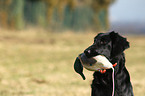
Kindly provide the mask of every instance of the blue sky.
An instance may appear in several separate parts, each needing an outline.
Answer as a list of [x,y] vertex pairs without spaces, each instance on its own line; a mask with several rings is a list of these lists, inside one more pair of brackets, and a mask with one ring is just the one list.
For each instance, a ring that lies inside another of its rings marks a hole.
[[109,10],[109,17],[111,22],[117,21],[121,21],[125,22],[123,21],[132,22],[145,22],[145,0],[115,0],[117,1],[113,4],[111,6]]

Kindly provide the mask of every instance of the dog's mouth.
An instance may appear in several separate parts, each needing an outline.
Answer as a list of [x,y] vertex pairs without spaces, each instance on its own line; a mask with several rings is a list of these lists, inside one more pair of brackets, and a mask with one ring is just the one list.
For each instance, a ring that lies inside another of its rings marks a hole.
[[107,60],[108,62],[106,62],[104,62],[108,64],[108,63],[110,64],[106,66],[105,67],[106,64],[105,65],[101,64],[100,60],[98,61],[96,61],[98,60],[93,57],[91,58],[87,58],[87,56],[83,53],[78,56],[78,57],[82,65],[82,66],[91,71],[98,71],[103,74],[106,73],[106,70],[116,66],[117,64],[118,63],[112,64],[111,65],[111,61],[110,63],[109,60],[106,59],[108,58],[104,58],[106,57],[102,55],[94,56],[96,57],[100,56],[102,59],[102,56],[104,60],[102,61],[104,61]]
[[[100,66],[102,65],[98,66],[97,67],[94,63],[98,62],[97,61],[92,59],[88,59],[85,55],[84,53],[80,54],[76,59],[74,65],[74,70],[82,76],[83,80],[85,80],[85,77],[83,73],[83,67],[84,67],[89,70],[92,71],[97,71],[101,73],[102,74],[104,74],[108,71],[106,70],[112,67],[110,67],[106,68],[108,67],[104,68]],[[113,67],[112,68],[116,66],[118,64],[117,63],[109,65]],[[82,57],[81,56],[83,56],[83,60]]]

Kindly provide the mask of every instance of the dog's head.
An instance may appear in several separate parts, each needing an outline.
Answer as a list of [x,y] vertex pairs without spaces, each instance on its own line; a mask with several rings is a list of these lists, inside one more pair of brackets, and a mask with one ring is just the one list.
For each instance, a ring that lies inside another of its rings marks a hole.
[[126,38],[123,37],[117,33],[116,34],[113,30],[112,32],[106,33],[99,33],[94,39],[94,43],[86,49],[85,50],[84,52],[87,57],[90,58],[97,55],[103,55],[107,57],[109,59],[113,58],[118,55],[122,53],[123,53],[124,50],[128,48],[129,48],[129,43],[126,39]]
[[[123,37],[117,33],[116,34],[113,30],[112,32],[106,33],[99,33],[94,39],[94,43],[86,49],[85,48],[84,52],[86,56],[86,57],[90,58],[98,55],[103,55],[108,58],[111,62],[112,64],[117,63],[118,59],[114,57],[120,56],[118,55],[122,54],[125,49],[129,48],[129,43],[126,39],[126,38]],[[79,59],[78,60],[78,56],[74,64],[74,68],[76,72],[80,74],[83,78],[85,81],[85,77],[83,73],[83,67]],[[121,66],[123,68],[124,65],[118,65]],[[120,68],[115,67],[118,69]]]

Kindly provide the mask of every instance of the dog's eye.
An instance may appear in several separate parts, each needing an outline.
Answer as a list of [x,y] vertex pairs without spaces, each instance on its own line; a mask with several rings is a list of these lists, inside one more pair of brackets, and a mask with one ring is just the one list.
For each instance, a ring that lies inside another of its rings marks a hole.
[[106,41],[100,41],[101,46],[102,45],[106,44]]

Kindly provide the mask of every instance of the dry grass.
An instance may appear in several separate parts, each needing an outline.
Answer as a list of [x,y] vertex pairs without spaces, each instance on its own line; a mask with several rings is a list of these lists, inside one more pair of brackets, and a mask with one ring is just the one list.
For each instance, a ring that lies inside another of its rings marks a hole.
[[[68,33],[45,33],[40,30],[36,30],[40,33],[31,30],[30,31],[16,32],[8,32],[10,31],[1,32],[0,37],[0,59],[1,57],[0,64],[0,96],[81,96],[90,96],[91,91],[90,86],[92,78],[92,73],[85,70],[85,74],[88,80],[83,81],[81,77],[74,72],[73,68],[73,64],[75,57],[93,42],[94,33],[86,34],[79,33],[75,34],[70,32]],[[145,66],[144,61],[145,63],[145,46],[144,41],[145,43],[145,37],[128,37],[128,38],[131,43],[131,48],[126,51],[126,57],[127,61],[126,65],[131,75],[131,79],[133,84],[135,96],[144,96],[145,82],[144,70]]]

